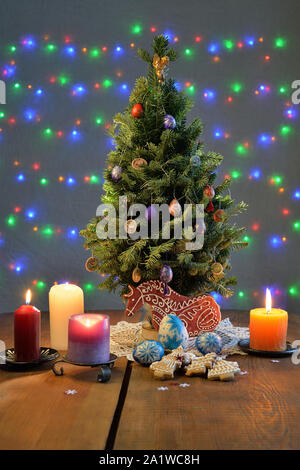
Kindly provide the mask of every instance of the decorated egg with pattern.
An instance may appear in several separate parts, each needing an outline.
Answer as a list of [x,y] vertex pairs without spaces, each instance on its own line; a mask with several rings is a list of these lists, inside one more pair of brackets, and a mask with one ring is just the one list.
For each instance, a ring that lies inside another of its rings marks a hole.
[[222,338],[215,333],[211,332],[207,332],[199,335],[196,339],[196,346],[199,351],[203,354],[205,355],[205,354],[213,352],[218,354],[221,352],[222,348]]
[[162,345],[158,342],[154,340],[146,340],[136,346],[133,352],[133,357],[136,362],[145,366],[149,366],[154,362],[161,360],[164,354],[164,349]]
[[179,317],[173,314],[168,314],[163,317],[159,326],[158,339],[165,349],[172,350],[177,348],[181,345],[184,345],[188,338],[188,333],[184,324]]

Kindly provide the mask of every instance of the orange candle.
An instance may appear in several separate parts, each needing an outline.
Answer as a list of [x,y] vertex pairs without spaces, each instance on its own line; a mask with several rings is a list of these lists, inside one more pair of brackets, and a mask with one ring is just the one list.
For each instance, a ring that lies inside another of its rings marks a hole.
[[286,349],[286,340],[288,321],[288,315],[286,311],[279,309],[272,308],[272,302],[270,290],[266,289],[266,307],[253,309],[250,312],[250,323],[249,327],[250,331],[250,348],[253,349],[265,351],[281,351]]

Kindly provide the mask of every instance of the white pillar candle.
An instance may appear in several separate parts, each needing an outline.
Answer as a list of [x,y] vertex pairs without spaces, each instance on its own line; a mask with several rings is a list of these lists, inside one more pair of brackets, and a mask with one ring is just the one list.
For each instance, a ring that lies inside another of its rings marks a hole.
[[70,316],[76,314],[84,314],[84,297],[82,289],[78,286],[66,283],[67,284],[60,284],[52,286],[49,292],[50,329],[51,347],[63,351],[67,350],[68,340],[68,324]]

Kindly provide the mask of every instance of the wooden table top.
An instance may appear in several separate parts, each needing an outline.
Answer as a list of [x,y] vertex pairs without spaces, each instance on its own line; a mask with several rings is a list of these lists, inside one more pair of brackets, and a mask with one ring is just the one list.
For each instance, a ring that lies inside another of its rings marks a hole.
[[[145,450],[214,449],[300,449],[300,365],[293,365],[290,357],[272,363],[270,359],[251,356],[235,356],[242,370],[248,371],[247,375],[237,376],[233,382],[209,381],[203,378],[179,376],[172,382],[189,383],[189,387],[172,386],[170,381],[160,382],[153,379],[148,369],[120,358],[116,361],[110,382],[103,384],[95,382],[96,369],[65,365],[65,375],[56,377],[47,364],[25,373],[0,370],[0,449],[97,449]],[[13,347],[13,314],[2,314],[0,318],[0,339],[6,341],[6,347]],[[289,340],[300,339],[300,316],[289,314]],[[236,311],[223,311],[223,318],[229,316],[234,325],[247,326],[248,313]],[[48,313],[42,315],[42,345],[49,345],[49,326]],[[124,319],[122,311],[108,311],[112,324]],[[77,389],[77,394],[67,396],[64,392],[69,389]],[[167,391],[157,390],[161,385],[169,387]]]

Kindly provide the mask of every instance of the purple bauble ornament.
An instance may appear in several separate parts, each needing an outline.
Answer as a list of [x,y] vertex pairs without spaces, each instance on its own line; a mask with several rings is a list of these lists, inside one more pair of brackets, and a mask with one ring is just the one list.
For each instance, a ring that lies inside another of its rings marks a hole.
[[173,276],[173,272],[170,266],[166,265],[165,265],[161,268],[160,275],[160,280],[165,283],[164,294],[165,296],[168,292],[168,289],[167,284],[172,281]]
[[164,128],[167,129],[174,129],[176,126],[176,122],[175,118],[171,115],[168,114],[164,116]]
[[154,205],[150,205],[146,210],[145,213],[145,217],[148,221],[156,219],[158,215],[157,211]]
[[204,220],[199,220],[199,221],[195,226],[195,232],[201,234],[201,235],[205,233],[206,231],[206,226]]
[[115,182],[119,181],[121,177],[122,169],[118,164],[117,166],[113,167],[112,171],[111,172],[111,176],[114,182]]

